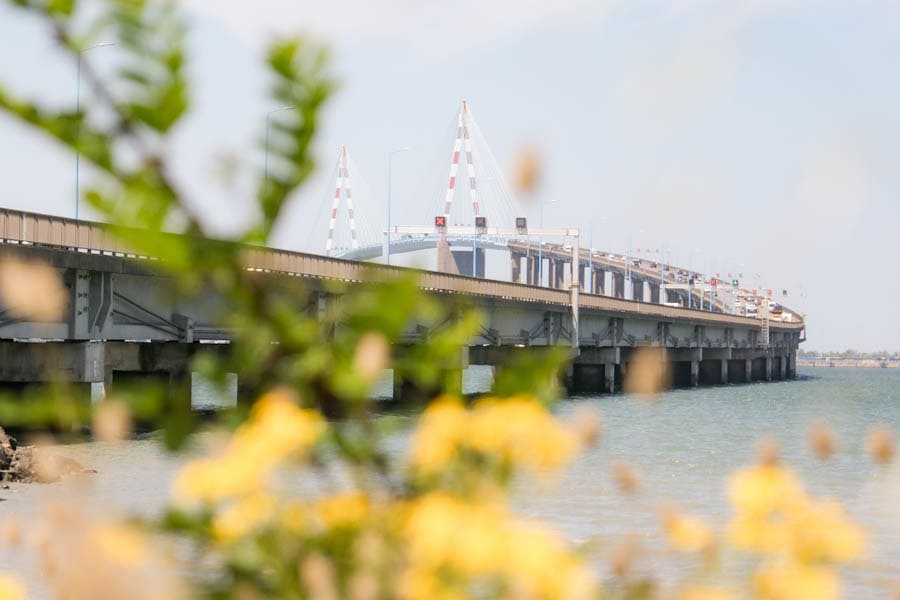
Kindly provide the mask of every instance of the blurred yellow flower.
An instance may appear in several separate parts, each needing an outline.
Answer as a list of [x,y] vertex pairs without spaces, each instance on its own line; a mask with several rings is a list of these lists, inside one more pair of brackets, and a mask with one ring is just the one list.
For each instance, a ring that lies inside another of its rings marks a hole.
[[788,545],[788,529],[783,520],[771,520],[766,517],[755,515],[738,515],[731,522],[729,528],[729,538],[734,545],[740,548],[761,553],[774,553],[785,550]]
[[239,499],[219,510],[213,518],[212,529],[214,537],[220,541],[228,543],[244,536],[253,531],[263,524],[270,520],[275,511],[276,502],[274,498],[266,494],[257,493]]
[[801,561],[810,562],[823,561],[846,562],[859,557],[863,551],[865,540],[862,530],[850,521],[846,516],[841,505],[833,501],[807,502],[798,510],[792,511],[787,517],[791,532],[790,539],[794,556]]
[[0,574],[0,600],[25,600],[25,592],[18,580],[12,577]]
[[349,492],[324,498],[318,501],[313,508],[315,512],[327,529],[346,527],[359,526],[369,514],[369,499],[363,494],[359,492]]
[[672,546],[679,550],[687,552],[696,552],[708,550],[712,547],[715,541],[715,535],[712,529],[699,518],[686,516],[674,511],[667,511],[662,518],[664,528]]
[[[444,492],[434,492],[412,502],[403,532],[410,564],[401,581],[402,596],[411,599],[443,597],[457,597],[453,583],[503,580],[515,590],[517,597],[550,599],[587,597],[596,590],[595,581],[581,560],[570,551],[562,538],[541,526],[516,519],[500,503],[484,502],[469,504]],[[438,577],[439,573],[450,577]]]
[[415,433],[411,450],[413,467],[420,472],[428,474],[436,473],[447,467],[463,449],[494,457],[505,463],[540,470],[560,468],[577,450],[579,445],[578,436],[558,423],[546,408],[530,397],[521,396],[504,399],[486,399],[477,403],[471,410],[467,410],[458,400],[446,397],[433,402],[423,415]]
[[764,464],[740,470],[732,479],[729,490],[732,503],[739,513],[751,516],[767,515],[773,511],[782,509],[791,504],[800,501],[803,497],[802,489],[789,470],[772,464]]
[[455,457],[458,444],[464,433],[468,413],[459,400],[444,396],[431,403],[420,418],[413,438],[411,452],[413,466],[421,471],[430,473],[441,470]]
[[136,567],[146,562],[148,558],[148,551],[144,535],[137,527],[119,524],[102,524],[90,530],[90,535],[95,546],[103,555],[104,559],[129,567]]
[[559,468],[573,456],[579,447],[578,437],[554,419],[547,409],[532,398],[519,396],[506,399],[487,399],[477,403],[472,411],[466,433],[466,443],[476,450],[488,454],[494,454],[511,463],[539,470]]
[[237,430],[220,456],[195,460],[187,464],[175,478],[173,489],[176,500],[182,503],[214,503],[259,490],[273,469],[292,456],[306,453],[322,434],[325,428],[324,420],[318,412],[299,408],[291,392],[279,389],[264,395],[254,405],[248,421]]
[[799,485],[787,471],[775,465],[752,467],[739,472],[732,481],[731,494],[737,513],[729,528],[730,539],[738,547],[758,552],[784,554],[799,562],[809,564],[822,561],[845,562],[858,557],[862,552],[865,542],[863,532],[846,517],[840,504],[832,501],[816,501],[807,497]]
[[839,581],[837,575],[829,569],[822,567],[791,564],[782,564],[761,569],[757,574],[755,580],[755,585],[757,596],[760,600],[835,600],[839,595]]

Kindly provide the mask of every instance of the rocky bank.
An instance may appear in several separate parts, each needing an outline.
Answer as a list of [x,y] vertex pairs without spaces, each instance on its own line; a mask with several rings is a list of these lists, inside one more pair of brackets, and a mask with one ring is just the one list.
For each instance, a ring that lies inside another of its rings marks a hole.
[[0,426],[0,482],[47,483],[57,481],[64,475],[88,472],[78,462],[68,458],[59,456],[48,450],[31,446],[20,446],[15,438],[7,434],[4,429]]

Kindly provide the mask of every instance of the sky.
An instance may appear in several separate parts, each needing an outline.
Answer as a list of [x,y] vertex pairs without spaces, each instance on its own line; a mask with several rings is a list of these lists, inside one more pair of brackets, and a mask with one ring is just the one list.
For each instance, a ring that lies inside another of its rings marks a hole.
[[[386,222],[388,152],[408,146],[392,158],[392,223],[425,226],[444,193],[459,103],[467,99],[479,128],[477,171],[484,175],[484,204],[512,203],[505,209],[555,227],[581,227],[583,244],[618,252],[637,247],[665,250],[674,263],[713,273],[742,272],[745,283],[774,289],[779,300],[807,314],[807,349],[900,350],[900,169],[900,85],[895,64],[900,52],[900,4],[894,0],[557,0],[461,0],[452,3],[423,0],[256,0],[183,0],[191,24],[189,68],[194,83],[192,109],[169,146],[177,177],[214,232],[237,232],[253,215],[249,191],[240,176],[224,182],[220,167],[226,156],[246,164],[240,175],[261,170],[266,113],[277,107],[267,96],[261,57],[270,36],[299,33],[330,47],[331,69],[340,86],[326,107],[315,148],[319,169],[292,198],[274,243],[280,247],[319,252],[323,249],[339,148],[350,148],[355,201],[362,225],[377,236]],[[74,214],[74,158],[4,115],[0,117],[0,171],[3,207],[69,216]],[[60,107],[74,104],[75,68],[34,20],[0,1],[0,82],[14,93]],[[535,148],[541,157],[539,186],[530,196],[517,198],[503,183],[526,148]],[[113,72],[116,48],[96,48],[84,56],[102,73]],[[82,168],[82,181],[91,182],[91,168]],[[453,202],[465,206],[464,188]]]

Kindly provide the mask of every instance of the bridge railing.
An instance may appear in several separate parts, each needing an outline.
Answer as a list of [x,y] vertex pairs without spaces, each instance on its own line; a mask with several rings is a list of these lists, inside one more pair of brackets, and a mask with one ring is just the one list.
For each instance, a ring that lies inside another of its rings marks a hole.
[[130,254],[127,244],[111,234],[101,224],[48,215],[4,209],[0,209],[0,237],[5,242],[66,247],[80,250],[104,252],[119,254]]

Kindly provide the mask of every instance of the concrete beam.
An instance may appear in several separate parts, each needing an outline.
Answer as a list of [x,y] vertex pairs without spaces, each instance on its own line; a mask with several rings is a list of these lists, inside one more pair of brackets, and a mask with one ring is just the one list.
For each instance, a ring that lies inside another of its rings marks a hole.
[[575,359],[575,364],[611,364],[615,365],[621,363],[621,348],[617,347],[607,347],[601,348],[588,346],[586,347],[582,346],[579,354]]

